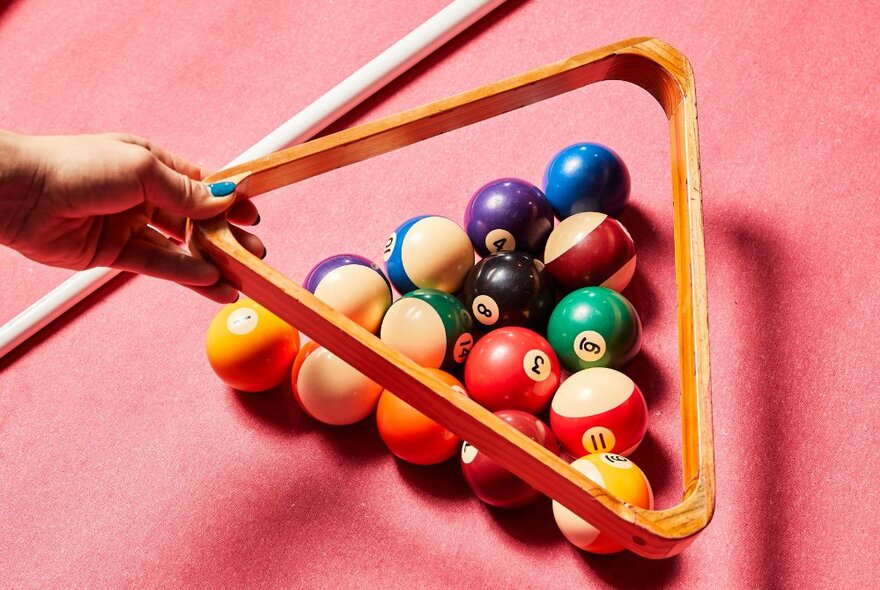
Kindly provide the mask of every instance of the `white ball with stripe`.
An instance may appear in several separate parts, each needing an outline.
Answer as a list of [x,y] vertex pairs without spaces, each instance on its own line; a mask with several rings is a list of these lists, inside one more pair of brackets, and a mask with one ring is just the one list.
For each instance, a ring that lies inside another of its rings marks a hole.
[[[604,453],[589,455],[573,462],[571,467],[628,504],[649,510],[653,509],[654,501],[652,489],[644,473],[630,460],[622,456],[614,454]],[[592,553],[603,554],[614,553],[623,550],[623,546],[555,500],[552,503],[553,515],[558,527],[569,542],[581,549]]]
[[646,402],[641,390],[629,377],[620,371],[603,367],[593,367],[576,372],[563,382],[551,400],[550,423],[555,435],[567,450],[576,457],[594,453],[614,453],[626,456],[634,452],[644,438],[648,423]]

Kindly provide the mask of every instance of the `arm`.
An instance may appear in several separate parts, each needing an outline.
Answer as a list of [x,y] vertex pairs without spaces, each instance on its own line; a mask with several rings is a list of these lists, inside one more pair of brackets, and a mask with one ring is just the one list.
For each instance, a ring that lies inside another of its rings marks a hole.
[[[125,135],[28,136],[0,132],[0,242],[41,263],[77,270],[100,266],[141,273],[178,282],[221,302],[235,300],[237,292],[220,279],[219,271],[209,263],[192,257],[173,239],[182,240],[187,218],[205,219],[221,214],[233,204],[234,196],[214,197],[200,180],[204,173],[199,167],[138,137]],[[250,201],[242,201],[230,210],[227,217],[236,223],[253,224],[260,218]],[[243,243],[259,256],[266,252],[259,240],[249,234],[242,234]]]

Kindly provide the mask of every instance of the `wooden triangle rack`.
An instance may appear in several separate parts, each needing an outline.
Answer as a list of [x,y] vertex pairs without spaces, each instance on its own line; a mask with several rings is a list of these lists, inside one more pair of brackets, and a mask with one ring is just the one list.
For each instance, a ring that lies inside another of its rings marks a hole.
[[645,510],[624,503],[575,470],[564,461],[440,381],[244,249],[233,236],[224,218],[189,224],[188,239],[191,250],[215,263],[229,282],[372,379],[486,453],[540,491],[557,500],[637,554],[653,559],[679,554],[709,522],[714,511],[715,485],[709,366],[707,294],[702,223],[697,116],[693,74],[687,58],[667,44],[652,38],[635,38],[604,47],[396,115],[326,136],[220,172],[205,180],[236,182],[238,198],[248,198],[603,80],[621,80],[641,86],[658,100],[668,119],[670,128],[679,346],[684,489],[682,503],[664,510]]

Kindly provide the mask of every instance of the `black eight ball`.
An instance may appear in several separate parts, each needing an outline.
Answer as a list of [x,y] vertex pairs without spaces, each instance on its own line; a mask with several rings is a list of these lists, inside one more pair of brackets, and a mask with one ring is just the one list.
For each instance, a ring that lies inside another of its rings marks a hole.
[[483,332],[507,326],[521,326],[543,333],[546,329],[547,323],[555,301],[551,279],[542,262],[530,255],[522,252],[513,251],[492,254],[478,262],[471,270],[467,276],[460,296],[466,309],[470,311],[476,321],[475,326]]

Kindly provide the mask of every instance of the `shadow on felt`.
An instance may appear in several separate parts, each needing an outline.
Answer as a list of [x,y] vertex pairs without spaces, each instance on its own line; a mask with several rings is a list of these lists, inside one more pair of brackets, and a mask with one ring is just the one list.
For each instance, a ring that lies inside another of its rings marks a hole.
[[308,415],[300,408],[294,397],[290,378],[286,378],[282,384],[265,392],[253,393],[230,389],[237,410],[245,417],[272,434],[283,437],[294,437],[312,434],[319,434],[325,443],[347,461],[363,465],[380,459],[389,453],[378,435],[374,414],[352,425],[334,426],[321,423]]
[[130,273],[123,272],[112,279],[106,284],[68,310],[48,325],[0,359],[0,373],[14,365],[16,361],[61,332],[73,321],[86,314],[96,305],[112,295],[130,281],[134,275]]
[[617,588],[653,588],[664,587],[672,583],[681,567],[680,561],[682,557],[676,556],[661,560],[652,560],[641,557],[627,551],[609,555],[593,555],[578,550],[572,546],[571,550],[574,557],[580,558],[587,572],[597,575],[605,581]]
[[[747,522],[736,523],[739,530],[750,531],[755,542],[752,551],[761,555],[752,563],[759,586],[776,588],[788,569],[788,544],[779,542],[788,518],[787,490],[804,484],[792,474],[789,451],[786,441],[805,433],[786,433],[787,426],[786,416],[797,398],[783,367],[787,365],[787,351],[790,343],[777,337],[775,342],[768,342],[768,333],[757,326],[776,327],[782,333],[795,320],[785,300],[791,288],[792,269],[785,259],[779,243],[782,239],[770,223],[763,223],[761,218],[728,214],[726,231],[718,233],[725,260],[735,261],[737,280],[727,287],[737,315],[735,330],[730,336],[746,350],[754,353],[740,356],[738,370],[731,374],[735,380],[726,386],[730,395],[754,390],[753,409],[748,416],[736,416],[731,424],[734,429],[738,423],[758,422],[752,430],[758,440],[740,441],[750,447],[760,449],[760,456],[749,462],[748,468],[737,475],[749,480],[750,494],[760,511]],[[723,498],[724,491],[719,484],[719,498]]]
[[261,392],[247,392],[231,388],[227,389],[234,401],[236,410],[259,425],[279,435],[292,435],[302,430],[300,425],[305,416],[294,400],[289,376],[283,383],[269,390]]
[[395,458],[396,468],[404,484],[429,497],[431,501],[450,502],[458,502],[473,497],[471,492],[461,473],[458,453],[450,459],[438,465],[423,466],[411,464]]
[[526,544],[543,547],[567,543],[556,525],[552,510],[552,503],[550,499],[542,496],[538,501],[526,507],[510,510],[489,507],[484,505],[484,509],[490,514],[494,523],[502,528],[506,534]]
[[0,23],[2,23],[4,17],[7,10],[11,8],[21,0],[0,0]]
[[633,199],[618,219],[634,237],[637,260],[636,269],[632,280],[622,294],[636,307],[644,328],[648,328],[655,318],[662,317],[669,311],[659,308],[662,302],[645,276],[671,256],[674,248],[671,226],[659,226],[639,206],[637,197]]

